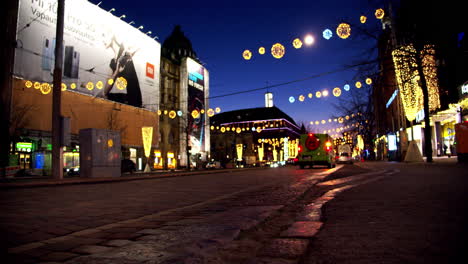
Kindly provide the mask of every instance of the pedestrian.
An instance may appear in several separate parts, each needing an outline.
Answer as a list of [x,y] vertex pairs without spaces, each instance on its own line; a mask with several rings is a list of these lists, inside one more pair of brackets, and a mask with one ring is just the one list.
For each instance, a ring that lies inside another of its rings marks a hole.
[[444,142],[443,150],[443,154],[446,155],[447,153],[446,154],[447,150],[447,146]]

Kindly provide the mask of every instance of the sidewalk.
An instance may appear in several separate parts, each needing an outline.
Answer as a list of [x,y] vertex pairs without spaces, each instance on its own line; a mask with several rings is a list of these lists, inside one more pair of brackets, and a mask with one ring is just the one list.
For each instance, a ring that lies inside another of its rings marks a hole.
[[90,184],[110,182],[130,181],[160,178],[171,177],[175,177],[205,174],[211,174],[231,172],[246,170],[267,168],[269,167],[262,167],[256,168],[237,168],[227,169],[205,170],[207,169],[199,170],[194,170],[188,171],[184,170],[166,171],[139,172],[133,173],[124,173],[119,177],[106,177],[88,178],[76,176],[77,177],[65,177],[61,180],[48,177],[27,177],[5,178],[0,178],[0,189],[10,188],[14,188],[37,187],[59,185],[82,184]]
[[315,263],[457,263],[466,258],[468,247],[468,203],[468,165],[456,163],[456,158],[438,158],[432,163],[405,163],[365,162],[358,165],[364,166],[391,167],[399,169],[400,172],[377,181],[352,188],[338,195],[322,208],[323,225],[319,233],[312,239],[307,252],[300,263],[304,264]]

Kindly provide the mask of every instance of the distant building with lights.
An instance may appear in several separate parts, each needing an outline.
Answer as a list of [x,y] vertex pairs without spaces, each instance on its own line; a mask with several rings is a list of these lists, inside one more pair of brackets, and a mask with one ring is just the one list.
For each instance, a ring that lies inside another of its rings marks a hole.
[[257,166],[266,162],[285,162],[288,158],[292,158],[296,157],[298,140],[301,130],[292,118],[273,105],[272,99],[272,94],[267,94],[265,98],[267,107],[244,109],[225,112],[216,115],[210,119],[211,139],[211,158],[224,164],[234,164],[248,166]]

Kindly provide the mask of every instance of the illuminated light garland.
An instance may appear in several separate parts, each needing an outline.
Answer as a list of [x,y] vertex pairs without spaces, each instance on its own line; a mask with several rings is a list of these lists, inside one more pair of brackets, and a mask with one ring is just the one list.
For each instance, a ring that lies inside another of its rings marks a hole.
[[350,118],[348,114],[345,118],[347,120],[351,119]]
[[221,129],[220,129],[223,134],[226,130],[226,128],[225,127],[221,127]]
[[343,123],[344,121],[343,117],[339,117],[338,120],[339,123]]
[[183,113],[180,109],[179,111],[178,109],[177,114],[180,118],[181,117]]
[[345,91],[349,91],[350,89],[350,85],[349,84],[345,84],[343,88]]
[[203,110],[202,108],[200,111],[201,114],[204,114],[205,112],[204,108]]
[[67,90],[67,85],[64,83],[62,83],[61,86],[61,91],[63,91]]
[[117,89],[122,90],[124,90],[127,86],[127,80],[123,77],[118,77],[116,81],[116,82],[115,86],[116,84]]
[[263,130],[259,127],[257,127],[256,132],[259,133]]
[[230,127],[226,127],[226,131],[230,131],[232,129]]
[[356,88],[361,88],[362,87],[362,83],[359,81],[358,80],[355,84]]
[[34,87],[33,85],[34,89],[40,89],[41,88],[41,84],[38,82],[34,82]]
[[304,95],[300,95],[299,97],[299,101],[302,102],[306,99],[305,98]]
[[299,38],[295,38],[297,39],[294,39],[292,43],[294,48],[298,49],[302,47],[303,43],[302,42]]
[[242,55],[245,60],[250,60],[252,57],[252,52],[249,50],[244,50],[244,53],[243,51]]
[[329,93],[328,94],[328,90],[324,90],[322,93],[322,96],[327,97]]
[[413,46],[409,45],[392,51],[392,55],[395,67],[396,77],[400,92],[406,117],[410,122],[415,120],[417,114],[423,107],[423,99],[422,90],[419,84],[419,74],[417,71],[417,65],[415,56],[416,52]]
[[52,89],[52,86],[48,83],[43,83],[42,85],[41,83],[40,89],[41,93],[45,95],[50,93]]
[[313,94],[311,93],[309,93],[308,96],[308,98],[311,98],[309,99],[313,98]]
[[158,110],[157,113],[158,115],[162,115],[162,111],[160,110]]
[[339,87],[335,87],[332,92],[334,93],[332,94],[336,97],[339,97],[341,94],[341,89]]
[[273,45],[271,49],[271,53],[273,57],[279,59],[283,57],[285,53],[285,49],[283,45],[279,43],[277,43]]
[[165,116],[166,115],[168,114],[168,110],[164,110],[163,112]]
[[382,19],[384,17],[385,13],[383,9],[381,8],[380,8],[376,10],[375,13],[375,17],[378,19]]
[[422,63],[423,73],[425,77],[428,90],[429,98],[429,107],[430,111],[436,110],[441,107],[440,103],[439,88],[437,74],[437,66],[435,56],[435,51],[434,46],[430,45],[426,45],[422,54]]
[[264,47],[260,47],[258,50],[258,53],[262,55],[266,54],[265,53],[265,48]]
[[104,86],[102,81],[98,81],[96,84],[96,88],[99,89],[103,89]]
[[365,81],[367,85],[371,85],[372,83],[372,79],[370,78],[366,78],[366,81]]
[[336,30],[337,35],[341,38],[344,39],[345,39],[349,37],[351,33],[351,28],[349,24],[345,23],[340,23]]
[[114,79],[108,79],[107,82],[109,85],[113,85],[114,83]]
[[71,83],[70,86],[71,89],[76,89],[77,85],[76,87],[76,83]]
[[25,86],[26,88],[30,88],[34,85],[33,84],[32,82],[28,80],[28,81],[25,82]]
[[318,125],[321,123],[319,121],[315,121],[315,124]]
[[307,45],[312,45],[315,41],[314,37],[311,35],[307,35],[304,39],[304,43]]
[[322,124],[326,124],[326,121],[324,120],[321,121]]
[[367,17],[363,15],[360,16],[360,21],[362,24],[366,23],[367,19]]
[[216,128],[213,126],[211,126],[210,129],[213,130]]
[[315,123],[312,121],[310,121],[310,125],[313,125]]
[[325,29],[322,34],[322,35],[324,39],[329,40],[333,35],[332,31],[329,29]]
[[242,132],[241,128],[239,127],[238,126],[236,130],[235,130],[237,134],[238,132],[238,134]]
[[332,119],[329,119],[328,122],[331,123],[332,121]]
[[220,107],[216,107],[215,110],[216,113],[220,113],[221,112],[221,108]]
[[292,96],[290,96],[288,100],[289,100],[290,103],[294,103],[295,102],[295,98]]
[[174,119],[176,116],[177,115],[175,111],[173,110],[172,109],[169,113],[169,117],[172,119]]
[[320,98],[322,95],[320,91],[317,91],[315,95],[317,98]]

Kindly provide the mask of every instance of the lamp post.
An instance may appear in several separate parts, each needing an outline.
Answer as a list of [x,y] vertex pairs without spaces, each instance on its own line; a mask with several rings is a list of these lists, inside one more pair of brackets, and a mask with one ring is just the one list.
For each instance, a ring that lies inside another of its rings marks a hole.
[[56,36],[55,65],[53,75],[53,88],[52,111],[52,169],[53,177],[57,179],[63,179],[63,151],[61,141],[62,134],[61,115],[61,93],[62,73],[63,51],[63,42],[64,20],[64,10],[65,0],[58,0],[57,13]]

